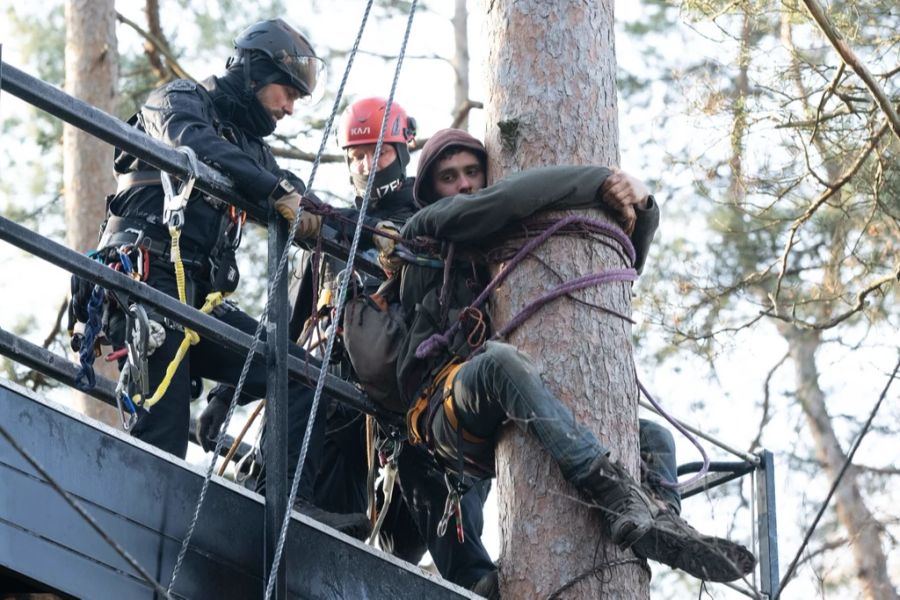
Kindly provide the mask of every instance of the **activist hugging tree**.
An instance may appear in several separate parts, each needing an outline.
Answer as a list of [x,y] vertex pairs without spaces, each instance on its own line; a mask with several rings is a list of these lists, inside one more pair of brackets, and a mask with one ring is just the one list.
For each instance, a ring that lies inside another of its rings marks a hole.
[[[489,48],[487,96],[485,104],[490,178],[494,180],[524,168],[559,164],[617,165],[618,137],[612,0],[589,3],[495,0],[484,3]],[[548,598],[571,583],[563,598],[648,598],[648,577],[637,559],[610,544],[602,531],[599,511],[584,504],[534,440],[509,426],[502,436],[497,451],[498,499],[502,537],[501,580],[504,598]],[[638,475],[637,392],[628,321],[596,308],[600,306],[630,315],[631,284],[612,283],[574,293],[579,302],[564,297],[543,308],[512,335],[509,341],[532,357],[542,371],[545,383],[613,452],[634,475]],[[535,253],[539,258],[524,261],[491,299],[498,328],[530,300],[566,279],[623,265],[619,254],[591,238],[554,237]],[[598,210],[589,216],[604,218]]]

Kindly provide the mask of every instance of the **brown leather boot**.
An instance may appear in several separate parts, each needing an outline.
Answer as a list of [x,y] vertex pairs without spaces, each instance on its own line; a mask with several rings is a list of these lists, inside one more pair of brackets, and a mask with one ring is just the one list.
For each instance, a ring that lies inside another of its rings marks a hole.
[[736,580],[750,573],[755,566],[756,560],[752,553],[743,546],[725,539],[703,535],[672,511],[663,511],[658,513],[647,533],[631,547],[638,557],[656,561],[681,570],[699,579],[716,582],[728,582]]
[[623,550],[629,548],[650,530],[655,515],[659,512],[659,508],[642,490],[640,484],[627,473],[619,464],[612,461],[604,454],[594,460],[587,475],[579,484],[581,491],[600,508],[608,524],[612,541]]

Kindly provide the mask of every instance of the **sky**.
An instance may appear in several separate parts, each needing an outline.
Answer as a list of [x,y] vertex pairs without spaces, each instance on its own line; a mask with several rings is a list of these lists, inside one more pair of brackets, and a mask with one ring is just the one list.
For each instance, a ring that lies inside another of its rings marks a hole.
[[[678,416],[743,450],[755,435],[764,378],[786,347],[770,326],[738,334],[725,343],[711,379],[708,366],[699,358],[683,358],[679,364],[655,366],[649,351],[642,349],[637,358],[638,377]],[[43,262],[26,258],[6,244],[0,244],[0,306],[4,307],[0,327],[9,328],[24,318],[35,317],[39,322],[29,339],[39,342],[68,287],[68,274]],[[868,340],[864,350],[854,352],[839,344],[828,344],[819,358],[823,384],[836,411],[855,414],[874,403],[885,381],[897,343],[888,331]],[[442,61],[411,58],[403,66],[396,97],[418,121],[421,135],[448,125],[453,105],[449,65]],[[690,143],[697,124],[675,114],[665,129],[651,134],[651,144],[632,145],[626,133],[634,128],[651,129],[666,107],[662,82],[654,84],[647,107],[624,107],[620,98],[622,165],[660,165],[673,145]],[[792,376],[789,367],[779,370],[772,380],[774,423],[765,441],[771,449],[802,455],[807,451],[796,432],[803,419],[791,402]],[[782,536],[782,569],[799,541],[787,534],[792,523],[815,509],[827,486],[823,478],[803,490],[792,489],[791,472],[783,462],[776,466]],[[452,53],[452,33],[447,22],[451,3],[431,2],[433,8],[446,13],[417,15],[408,53],[412,56]],[[317,18],[313,41],[317,32],[327,32],[330,46],[350,48],[361,11],[361,3],[342,0],[331,5],[337,8]],[[723,500],[692,499],[685,503],[685,514],[705,532],[726,535],[740,498],[734,495]],[[388,94],[391,72],[382,59],[360,54],[347,88],[350,95]],[[475,2],[471,3],[470,52],[472,57],[471,98],[483,99],[483,38]],[[363,39],[363,51],[393,54],[399,46],[403,23],[381,23]],[[900,462],[898,445],[886,445],[873,436],[861,448],[859,462],[890,465]],[[715,31],[684,27],[675,37],[694,51],[716,55]],[[617,59],[628,71],[643,72],[642,50],[622,34],[620,22],[617,38]],[[30,190],[18,189],[6,192],[0,189],[0,210],[11,204],[29,206],[50,200],[45,195],[35,197]],[[496,506],[492,499],[486,508],[485,544],[494,557],[499,551]],[[322,187],[337,191],[348,188],[341,166],[324,166],[317,179]],[[0,18],[0,34],[4,60],[17,66],[16,36]],[[203,76],[221,69],[222,56],[206,56],[186,64],[190,72]],[[4,93],[0,98],[0,119],[22,113],[22,103]],[[616,7],[618,19],[627,20],[639,17],[639,4],[620,0]],[[803,580],[791,586],[796,597],[813,597],[815,583]],[[696,451],[683,439],[678,439],[680,463],[697,460]],[[142,20],[137,2],[118,2],[117,8],[134,20]],[[663,210],[680,200],[660,188],[654,192]],[[472,113],[470,131],[479,137],[485,129],[480,110]],[[287,19],[302,24],[303,3],[291,3]],[[137,39],[126,27],[117,28],[121,45],[137,45]],[[10,177],[9,164],[0,153],[0,182]],[[735,531],[749,541],[749,518],[738,523]],[[743,597],[717,586],[713,593],[715,598]],[[13,140],[2,140],[0,152],[20,151]],[[341,66],[332,64],[328,74],[332,85],[339,79]],[[649,330],[649,348],[660,341],[663,332]],[[305,150],[316,150],[319,139],[309,139],[300,144]],[[38,168],[42,158],[36,155],[26,162],[26,168]],[[189,39],[192,32],[186,25],[176,32],[180,39]],[[296,166],[300,176],[307,180],[309,163]],[[665,238],[679,232],[668,230],[664,219],[660,234]],[[711,449],[713,459],[729,459],[726,453]],[[900,567],[896,556],[890,566],[896,576]],[[848,421],[843,421],[844,434],[852,434]],[[19,158],[33,150],[23,144]],[[201,461],[200,452],[193,452],[188,459]],[[638,297],[636,319],[643,320]],[[749,482],[743,483],[743,494],[749,497]],[[332,137],[326,151],[337,151]],[[653,597],[668,597],[660,588]],[[415,170],[416,153],[409,171]]]

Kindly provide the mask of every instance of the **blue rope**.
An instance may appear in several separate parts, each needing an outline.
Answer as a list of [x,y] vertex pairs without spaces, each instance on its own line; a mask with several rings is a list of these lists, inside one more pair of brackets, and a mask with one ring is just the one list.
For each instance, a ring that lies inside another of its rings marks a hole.
[[87,391],[93,389],[96,383],[96,378],[93,367],[95,356],[94,346],[96,338],[102,328],[101,317],[103,304],[105,295],[104,291],[99,285],[95,285],[88,304],[88,318],[85,326],[84,335],[79,353],[81,367],[75,378],[75,386],[82,391]]

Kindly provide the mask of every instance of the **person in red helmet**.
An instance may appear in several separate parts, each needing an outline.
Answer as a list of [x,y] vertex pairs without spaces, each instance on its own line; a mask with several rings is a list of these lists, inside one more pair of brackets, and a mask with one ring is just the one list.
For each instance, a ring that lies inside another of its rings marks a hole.
[[[373,233],[372,228],[395,234],[417,210],[413,197],[414,179],[405,176],[417,124],[396,101],[388,110],[386,98],[370,97],[354,101],[342,114],[337,127],[337,141],[344,154],[357,209],[335,209],[336,216],[320,217],[305,210],[297,236],[301,240],[314,240],[323,229],[343,240],[351,239],[370,173],[376,170],[365,222],[370,228],[362,232],[359,251],[374,260],[383,252],[387,238]],[[468,589],[497,570],[480,540],[483,524],[483,505],[490,487],[489,481],[475,486],[461,498],[464,507],[463,542],[455,534],[437,535],[448,493],[443,477],[432,457],[422,449],[405,446],[398,458],[400,495],[395,493],[379,537],[381,548],[415,565],[428,549],[441,576]],[[330,514],[361,515],[368,506],[365,422],[363,414],[334,402],[327,408],[327,423],[318,461],[323,466],[314,482],[313,506]],[[341,261],[325,256],[317,265],[305,260],[292,278],[290,294],[294,306],[289,335],[298,340],[309,317],[317,312],[322,335],[327,328],[333,292],[337,289],[337,277],[346,265]],[[198,422],[198,437],[214,439],[230,402],[232,390],[222,385],[211,392],[209,404]],[[304,422],[300,415],[289,414],[289,443],[302,441]],[[380,286],[380,281],[361,274],[362,293],[371,294]],[[375,165],[374,154],[386,111],[388,116],[380,157]],[[338,376],[354,379],[346,360],[339,360],[333,369]],[[362,538],[359,527],[344,531]],[[312,397],[312,390],[305,389],[298,393]],[[313,290],[321,290],[317,298]]]
[[[438,536],[437,529],[447,497],[447,488],[433,458],[421,449],[405,446],[398,458],[400,497],[395,495],[380,535],[381,546],[403,559],[416,564],[428,549],[440,574],[447,579],[464,587],[470,587],[496,569],[480,539],[483,526],[483,504],[489,490],[489,484],[473,487],[463,500],[466,509],[463,542],[454,535]],[[388,110],[386,98],[370,97],[353,102],[342,114],[337,130],[337,140],[344,154],[351,184],[356,194],[356,206],[360,207],[371,171],[375,171],[366,221],[381,231],[396,234],[417,209],[413,197],[414,179],[405,176],[416,131],[416,121],[395,101]],[[367,506],[364,422],[356,411],[336,407],[329,419],[328,430],[338,432],[326,438],[324,463],[331,467],[321,472],[316,482],[316,502],[327,510],[339,512],[359,512]],[[388,238],[363,232],[362,246],[375,258],[390,242]],[[324,274],[322,285],[326,286],[343,264],[328,259],[319,271]],[[374,155],[386,111],[388,115],[380,154],[376,163]],[[373,293],[380,283],[364,277],[363,293]],[[351,209],[346,215],[356,218],[359,214]]]
[[[365,191],[378,139],[387,107],[387,100],[380,97],[370,97],[354,102],[343,113],[337,130],[338,144],[345,152],[351,183],[360,199]],[[372,189],[370,201],[376,207],[384,198],[401,189],[407,180],[405,170],[410,161],[409,144],[413,142],[416,130],[416,123],[399,104],[393,103],[387,123]]]

